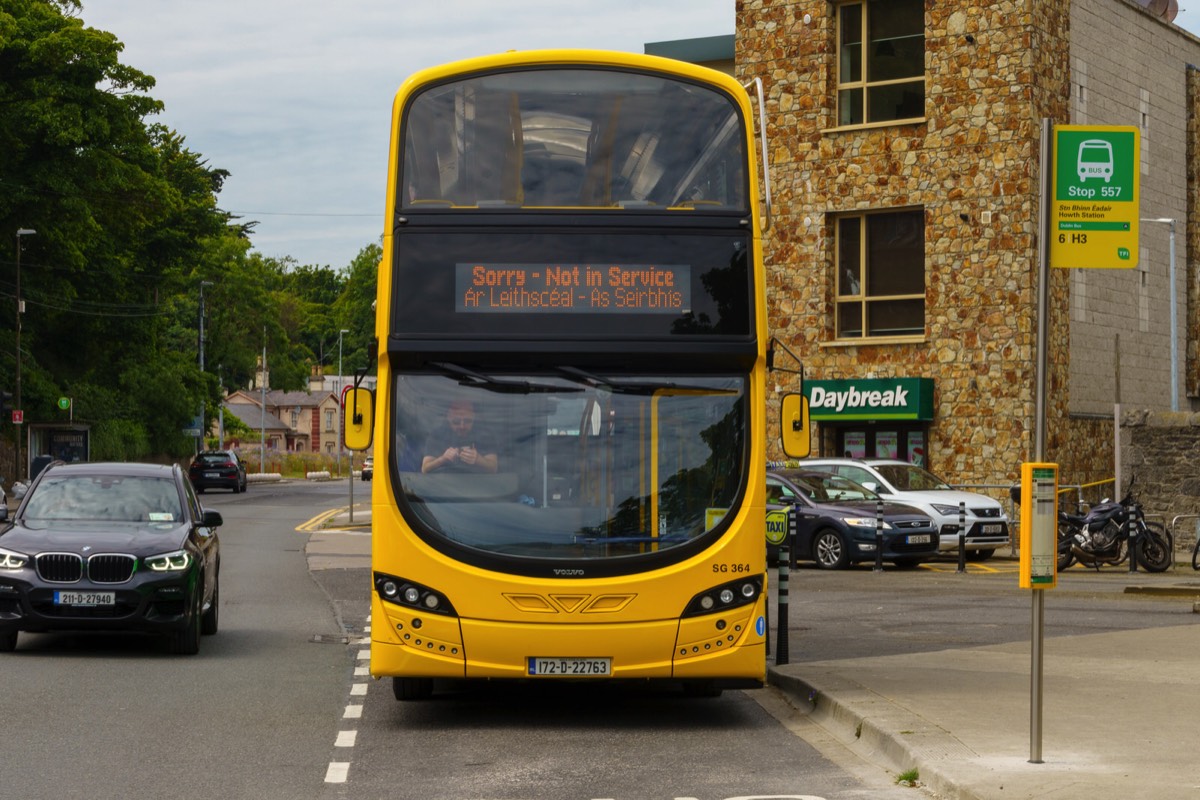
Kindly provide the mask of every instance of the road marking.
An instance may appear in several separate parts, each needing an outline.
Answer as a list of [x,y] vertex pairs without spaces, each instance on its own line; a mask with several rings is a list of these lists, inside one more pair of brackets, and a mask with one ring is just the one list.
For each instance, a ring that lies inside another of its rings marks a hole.
[[346,748],[355,746],[357,731],[349,730],[351,731],[341,731],[339,732],[335,742],[335,747],[341,747]]
[[357,655],[358,660],[369,660],[370,654],[370,650],[368,649],[366,650],[360,650]]
[[325,778],[325,783],[346,783],[348,772],[350,766],[349,762],[330,762],[328,766]]
[[354,671],[355,676],[365,676],[369,675],[369,666],[357,666]]
[[365,683],[357,683],[352,685],[350,694],[353,696],[362,696],[367,694],[368,685]]
[[346,705],[343,716],[344,719],[356,719],[361,718],[363,710],[363,705]]

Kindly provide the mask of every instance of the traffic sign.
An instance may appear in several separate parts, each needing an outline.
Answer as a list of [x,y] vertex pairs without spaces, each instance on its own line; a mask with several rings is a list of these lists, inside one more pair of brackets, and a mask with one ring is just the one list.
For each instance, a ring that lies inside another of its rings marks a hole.
[[68,410],[71,406],[71,399],[67,397],[60,397],[57,402],[57,405],[60,410]]
[[13,424],[23,424],[23,410],[13,409],[11,413],[11,419]]
[[1059,125],[1053,128],[1053,156],[1049,253],[1050,266],[1062,268],[1135,268],[1138,262],[1138,245],[1140,153],[1140,131],[1133,126],[1093,126]]

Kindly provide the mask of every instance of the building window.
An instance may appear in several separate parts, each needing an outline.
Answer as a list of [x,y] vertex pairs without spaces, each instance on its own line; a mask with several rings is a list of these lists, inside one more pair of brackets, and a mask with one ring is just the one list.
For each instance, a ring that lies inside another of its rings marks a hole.
[[883,212],[839,216],[836,220],[836,337],[841,340],[874,337],[924,336],[925,264],[924,231],[924,212],[920,208],[896,212]]
[[924,0],[861,0],[837,6],[838,34],[838,126],[847,126],[923,119],[925,86],[924,31]]
[[325,423],[324,430],[331,433],[334,429],[334,410],[325,410]]
[[291,426],[294,430],[298,427],[299,419],[299,415],[298,411],[294,410],[291,413]]

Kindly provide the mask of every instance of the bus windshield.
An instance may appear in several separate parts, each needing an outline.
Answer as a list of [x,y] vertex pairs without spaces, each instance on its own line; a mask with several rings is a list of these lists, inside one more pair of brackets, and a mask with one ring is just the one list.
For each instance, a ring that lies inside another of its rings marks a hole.
[[559,65],[552,68],[480,74],[430,87],[415,96],[405,114],[403,177],[396,206],[405,210],[496,207],[711,208],[744,212],[748,207],[745,134],[737,104],[716,89],[669,76]]
[[449,544],[476,554],[537,559],[601,559],[633,557],[685,544],[710,531],[738,498],[746,458],[747,414],[745,377],[649,376],[618,378],[566,367],[538,375],[485,375],[456,365],[443,364],[445,374],[402,374],[395,378],[394,458],[401,504],[419,536],[443,550]]

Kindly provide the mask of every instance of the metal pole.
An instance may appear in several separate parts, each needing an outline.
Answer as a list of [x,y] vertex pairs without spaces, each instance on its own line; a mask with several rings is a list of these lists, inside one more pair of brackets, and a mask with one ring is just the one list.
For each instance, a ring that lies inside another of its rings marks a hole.
[[787,511],[788,534],[784,542],[780,547],[778,559],[777,615],[776,632],[777,643],[776,652],[776,665],[785,665],[789,663],[788,628],[789,615],[788,606],[790,565],[798,527],[796,509],[794,505]]
[[[199,370],[202,374],[205,370],[204,346],[205,340],[204,322],[205,310],[204,287],[214,285],[211,281],[201,280],[199,286],[199,321],[198,325],[199,341],[198,345],[199,359]],[[200,404],[200,411],[199,416],[200,424],[196,447],[197,454],[203,450],[205,427],[204,409],[205,405],[203,395]]]
[[343,437],[342,402],[342,371],[343,335],[348,332],[348,328],[339,330],[338,345],[339,356],[338,361],[338,374],[336,384],[337,389],[336,391],[338,406],[338,455],[337,460],[339,477],[342,469],[342,464],[343,446],[342,441]]
[[1173,218],[1141,218],[1142,222],[1158,223],[1168,225],[1169,233],[1169,301],[1170,347],[1171,411],[1179,411],[1178,375],[1179,371],[1176,286],[1175,273],[1175,252],[1176,246],[1175,237],[1177,220]]
[[1175,271],[1176,219],[1171,219],[1169,223],[1169,290],[1170,316],[1171,390],[1171,411],[1179,411],[1179,392],[1178,381],[1179,371],[1176,287]]
[[883,572],[883,567],[882,553],[883,547],[883,523],[882,500],[877,498],[876,509],[875,546],[876,544],[874,572]]
[[965,546],[966,533],[965,510],[965,501],[960,500],[959,506],[958,547],[958,560],[957,573],[966,573]]
[[260,473],[265,473],[265,398],[266,376],[266,329],[264,325],[264,340],[260,370],[260,401],[261,405],[260,430]]
[[34,229],[19,228],[16,233],[16,360],[15,383],[15,403],[14,408],[22,413],[22,425],[16,431],[16,480],[21,480],[23,475],[28,473],[23,469],[22,453],[23,417],[21,369],[22,365],[21,337],[22,327],[23,305],[21,289],[21,268],[22,236],[37,234]]
[[[1037,360],[1035,382],[1035,440],[1034,461],[1044,461],[1046,433],[1046,398],[1050,269],[1049,258],[1049,240],[1050,234],[1049,213],[1052,160],[1052,127],[1050,118],[1043,118],[1041,131],[1038,257],[1037,326]],[[1032,594],[1031,617],[1030,763],[1042,763],[1043,674],[1044,610],[1044,593],[1036,589]]]

